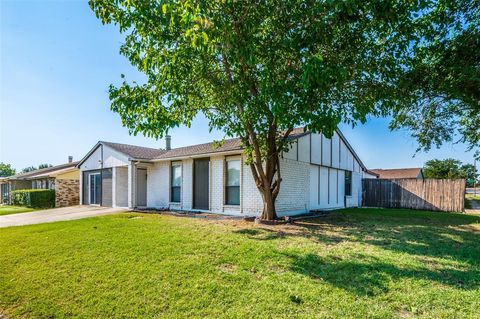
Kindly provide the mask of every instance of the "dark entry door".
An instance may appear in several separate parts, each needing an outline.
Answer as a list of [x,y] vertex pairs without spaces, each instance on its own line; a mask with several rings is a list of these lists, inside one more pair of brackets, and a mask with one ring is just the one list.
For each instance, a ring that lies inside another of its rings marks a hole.
[[209,210],[209,157],[204,159],[194,159],[194,194],[193,198],[194,202],[193,208],[196,209]]
[[99,172],[97,173],[93,173],[89,175],[89,204],[94,205],[99,205],[101,200],[101,194],[102,190],[101,185],[101,176]]

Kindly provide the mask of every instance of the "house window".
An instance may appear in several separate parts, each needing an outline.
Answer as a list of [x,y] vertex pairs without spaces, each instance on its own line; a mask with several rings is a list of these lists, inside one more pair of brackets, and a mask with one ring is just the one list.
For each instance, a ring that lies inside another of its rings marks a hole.
[[226,197],[226,205],[240,205],[240,171],[241,163],[239,159],[237,160],[227,160],[226,163],[227,168],[226,173],[226,187],[225,191]]
[[181,194],[181,178],[182,180],[181,171],[181,164],[179,163],[177,164],[172,164],[171,169],[171,202],[180,202]]
[[345,195],[347,196],[351,196],[352,192],[352,172],[350,171],[345,171]]

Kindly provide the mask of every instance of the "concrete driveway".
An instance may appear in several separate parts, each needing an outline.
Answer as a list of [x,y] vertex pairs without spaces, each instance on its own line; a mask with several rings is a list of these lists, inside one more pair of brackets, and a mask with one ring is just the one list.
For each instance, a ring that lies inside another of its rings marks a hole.
[[73,206],[71,207],[58,208],[35,211],[36,212],[23,213],[0,216],[0,228],[3,227],[17,226],[62,221],[73,220],[85,218],[106,215],[128,210],[124,208],[98,207],[94,206]]

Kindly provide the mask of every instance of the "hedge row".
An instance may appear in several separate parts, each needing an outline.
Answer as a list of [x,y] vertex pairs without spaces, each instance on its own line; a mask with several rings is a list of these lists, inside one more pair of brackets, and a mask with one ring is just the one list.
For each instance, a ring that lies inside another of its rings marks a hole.
[[23,190],[17,190],[12,192],[12,201],[13,205],[30,207],[37,208],[50,208],[55,207],[55,190],[43,189],[25,189]]

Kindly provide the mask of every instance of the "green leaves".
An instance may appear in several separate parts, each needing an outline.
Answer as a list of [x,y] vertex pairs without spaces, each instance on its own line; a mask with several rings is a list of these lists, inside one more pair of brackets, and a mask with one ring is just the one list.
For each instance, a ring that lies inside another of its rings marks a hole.
[[[223,130],[226,136],[240,136],[245,140],[254,133],[262,140],[273,124],[278,134],[278,144],[283,139],[281,132],[297,126],[305,126],[330,136],[340,121],[352,124],[365,121],[368,115],[386,115],[395,110],[397,117],[391,127],[408,126],[423,145],[429,145],[429,140],[437,143],[451,135],[445,130],[427,139],[422,129],[414,127],[411,106],[425,102],[430,93],[450,92],[442,98],[456,102],[465,100],[478,105],[476,78],[478,70],[469,67],[474,60],[461,57],[465,63],[455,68],[455,63],[467,43],[469,49],[476,49],[478,44],[446,38],[452,28],[458,31],[458,18],[471,23],[478,14],[471,11],[479,7],[466,0],[412,1],[349,0],[343,1],[226,1],[192,0],[188,1],[166,0],[162,1],[102,0],[89,2],[91,7],[102,23],[115,23],[127,38],[119,51],[148,78],[143,84],[125,82],[119,87],[111,87],[112,110],[120,114],[123,124],[133,132],[155,137],[163,136],[168,129],[180,125],[188,125],[199,112],[205,114],[211,127]],[[473,136],[479,131],[462,115],[465,136]],[[422,116],[438,116],[438,112],[421,112]],[[440,54],[447,44],[450,53]],[[478,24],[470,33],[478,35]],[[452,16],[453,12],[462,12],[457,16]]]

